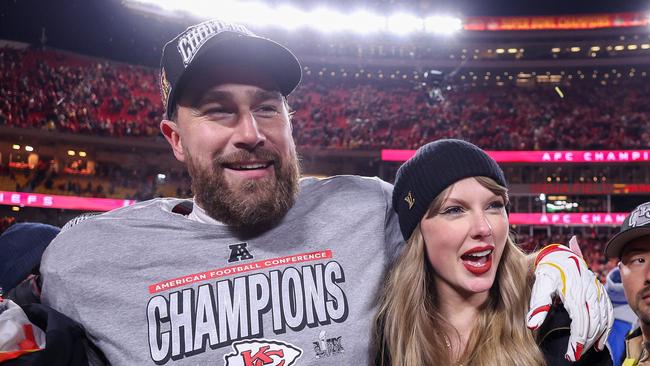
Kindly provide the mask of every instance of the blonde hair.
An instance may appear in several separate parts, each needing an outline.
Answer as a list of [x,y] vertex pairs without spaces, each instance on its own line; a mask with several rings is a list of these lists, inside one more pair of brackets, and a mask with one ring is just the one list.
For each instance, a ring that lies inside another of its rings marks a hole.
[[[377,317],[376,344],[380,347],[378,364],[407,366],[452,365],[456,362],[466,366],[511,365],[523,365],[530,366],[545,365],[544,359],[530,330],[526,327],[525,322],[530,294],[530,283],[528,265],[525,254],[516,246],[512,238],[508,236],[493,286],[489,291],[488,301],[479,310],[479,316],[460,360],[454,361],[448,348],[446,335],[457,333],[450,323],[446,321],[438,309],[435,290],[432,280],[435,274],[427,258],[422,234],[419,224],[409,239],[403,252],[388,276]],[[474,177],[481,185],[508,201],[506,189],[488,177]],[[431,203],[427,216],[438,211],[448,193],[447,188]]]

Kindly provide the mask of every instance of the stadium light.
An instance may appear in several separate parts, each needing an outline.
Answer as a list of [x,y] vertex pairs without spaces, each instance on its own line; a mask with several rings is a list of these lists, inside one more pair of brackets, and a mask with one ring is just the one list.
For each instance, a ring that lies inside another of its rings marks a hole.
[[387,22],[387,27],[388,31],[400,35],[405,35],[416,32],[424,30],[424,23],[422,19],[409,14],[403,13],[399,13],[388,17]]
[[318,27],[318,24],[309,24],[307,19],[308,17],[305,12],[288,5],[283,5],[272,12],[272,19],[273,21],[271,25],[277,26],[289,30],[294,30],[301,27],[306,26]]
[[462,21],[460,18],[445,16],[432,16],[425,19],[424,22],[425,31],[430,33],[443,34],[452,34],[457,32],[462,29]]
[[209,4],[210,4],[211,10],[206,9],[206,11],[195,14],[201,16],[209,15],[212,17],[234,22],[267,26],[277,22],[275,11],[267,5],[263,3],[241,3],[229,1],[225,4],[222,2],[203,2]]
[[20,149],[20,145],[16,144],[13,144],[12,147],[14,150],[18,150]]
[[378,32],[386,29],[386,18],[377,15],[363,10],[359,10],[351,14],[350,18],[353,22],[350,30],[356,33],[363,34],[368,34]]
[[301,28],[311,28],[317,31],[328,33],[344,31],[362,34],[389,32],[401,35],[406,35],[417,32],[423,32],[437,34],[451,34],[462,30],[463,24],[460,18],[448,16],[431,16],[427,18],[421,18],[411,14],[399,13],[389,16],[382,16],[363,10],[347,13],[325,8],[318,8],[310,11],[306,11],[289,5],[271,6],[262,2],[223,0],[216,2],[201,0],[186,0],[182,2],[171,0],[125,0],[126,3],[131,3],[134,8],[147,11],[149,7],[157,8],[169,14],[188,14],[202,20],[216,18],[258,27],[272,26],[290,30],[295,30]]
[[32,146],[26,145],[25,148],[26,151],[31,152],[34,150]]
[[316,29],[323,32],[328,33],[334,32],[340,30],[352,30],[357,26],[355,20],[348,15],[325,8],[319,8],[305,14],[306,25],[311,26],[315,26]]

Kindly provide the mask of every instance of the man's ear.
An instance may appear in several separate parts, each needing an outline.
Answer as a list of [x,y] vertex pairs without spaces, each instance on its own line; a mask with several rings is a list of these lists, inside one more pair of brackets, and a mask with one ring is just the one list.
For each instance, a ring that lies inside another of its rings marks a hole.
[[184,149],[183,150],[182,140],[178,130],[178,126],[176,122],[169,120],[165,119],[160,122],[160,129],[162,133],[168,142],[171,146],[176,159],[182,162],[185,162]]

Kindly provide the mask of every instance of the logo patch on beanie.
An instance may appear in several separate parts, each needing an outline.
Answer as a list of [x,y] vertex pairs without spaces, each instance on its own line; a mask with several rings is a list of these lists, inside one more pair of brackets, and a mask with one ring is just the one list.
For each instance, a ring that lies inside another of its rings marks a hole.
[[412,195],[411,191],[409,191],[407,195],[404,199],[408,204],[409,208],[409,210],[412,209],[412,208],[415,203],[415,199]]

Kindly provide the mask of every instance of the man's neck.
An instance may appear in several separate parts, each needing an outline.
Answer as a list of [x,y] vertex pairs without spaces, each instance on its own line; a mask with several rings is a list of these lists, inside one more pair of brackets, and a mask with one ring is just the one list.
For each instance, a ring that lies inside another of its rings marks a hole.
[[642,321],[640,326],[642,333],[642,344],[643,346],[646,350],[646,352],[650,351],[650,344],[647,342],[650,342],[650,324],[646,324]]
[[208,224],[221,225],[225,225],[225,224],[213,218],[207,214],[204,209],[199,206],[195,198],[192,212],[188,215],[188,219],[202,223]]

